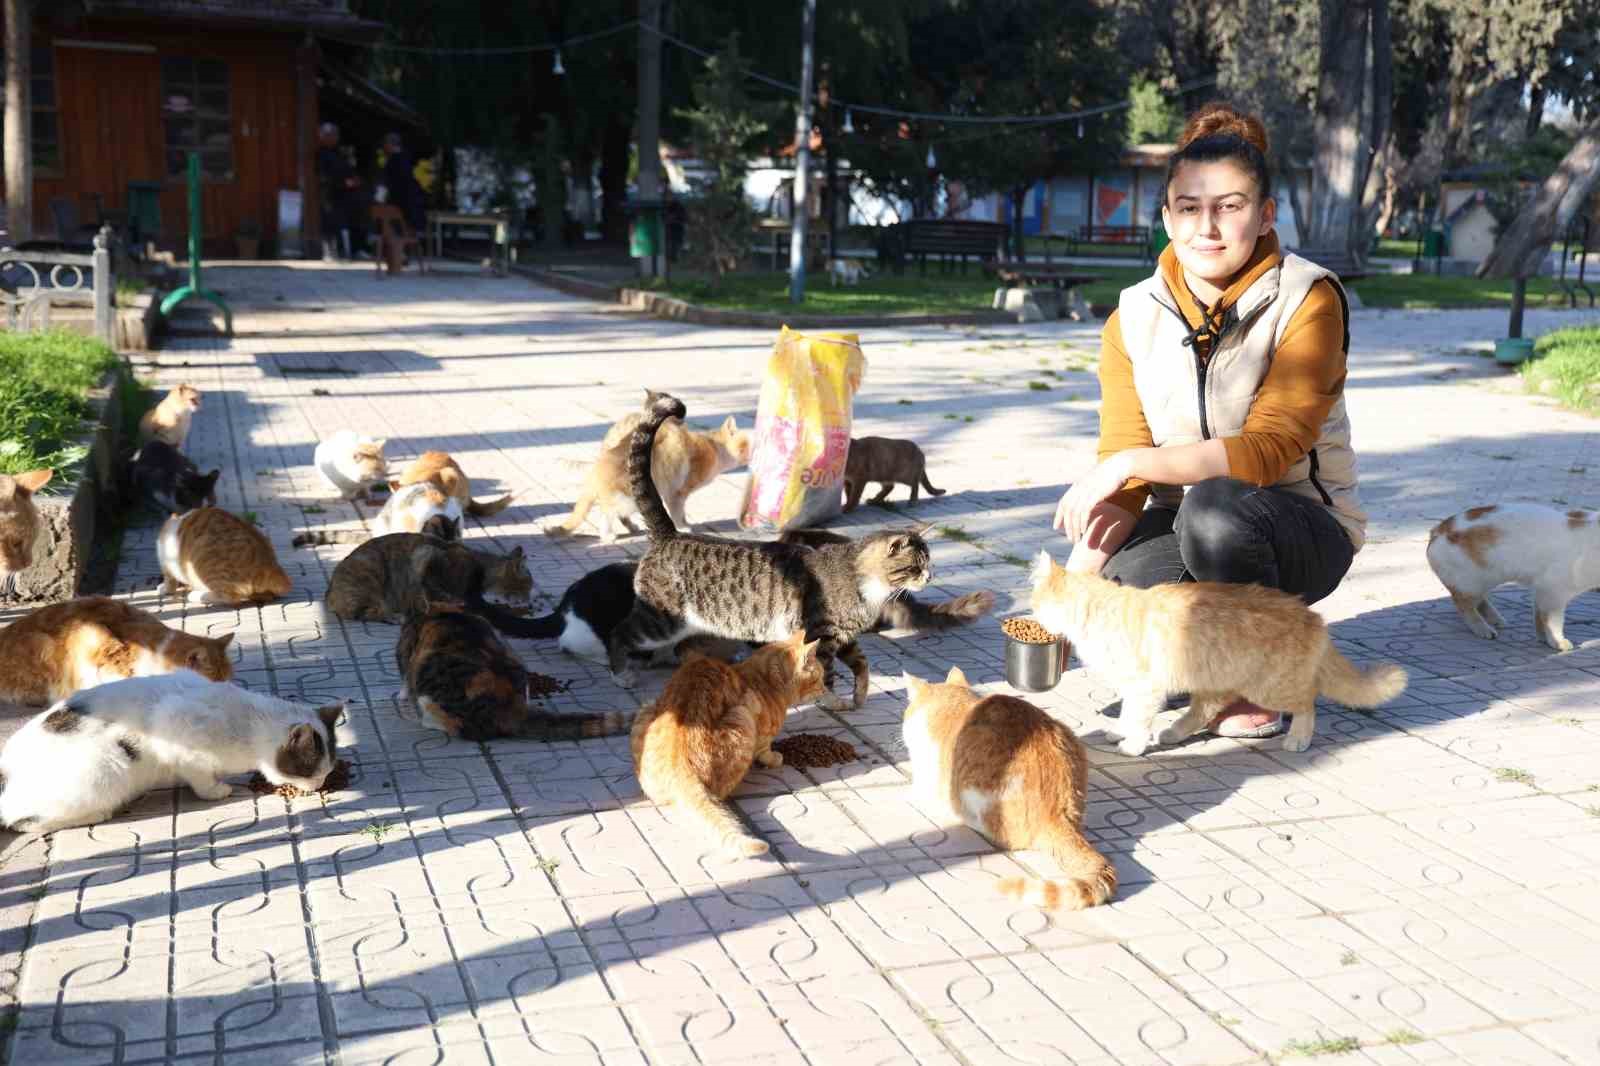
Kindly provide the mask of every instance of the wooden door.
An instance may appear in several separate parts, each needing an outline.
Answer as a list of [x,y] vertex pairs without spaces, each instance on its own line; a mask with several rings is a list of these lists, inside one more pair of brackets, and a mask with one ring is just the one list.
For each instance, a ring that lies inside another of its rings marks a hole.
[[159,101],[160,84],[158,55],[151,53],[121,52],[73,46],[57,47],[56,55],[66,196],[98,192],[108,210],[125,208],[128,181],[165,179]]

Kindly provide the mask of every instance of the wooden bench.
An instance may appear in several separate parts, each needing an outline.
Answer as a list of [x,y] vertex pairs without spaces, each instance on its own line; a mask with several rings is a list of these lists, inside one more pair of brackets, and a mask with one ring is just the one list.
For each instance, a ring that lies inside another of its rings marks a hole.
[[985,270],[998,278],[1003,287],[996,290],[993,309],[1016,313],[1018,322],[1035,321],[1073,316],[1072,293],[1079,286],[1103,280],[1101,276],[1082,273],[1076,267],[1046,263],[1042,265],[1003,259],[985,261]]
[[937,256],[944,271],[958,259],[965,274],[968,257],[980,264],[1003,256],[1009,228],[1003,223],[946,219],[913,219],[887,227],[880,244],[880,257],[887,258],[897,273],[903,272],[906,257],[916,256],[920,269],[925,275],[928,256]]
[[1151,242],[1151,227],[1141,225],[1127,226],[1113,226],[1089,224],[1083,224],[1078,227],[1069,240],[1070,254],[1078,255],[1078,244],[1127,244],[1143,246],[1147,258]]
[[1347,284],[1368,277],[1370,273],[1348,248],[1295,248],[1294,252],[1304,258],[1337,274],[1342,283]]

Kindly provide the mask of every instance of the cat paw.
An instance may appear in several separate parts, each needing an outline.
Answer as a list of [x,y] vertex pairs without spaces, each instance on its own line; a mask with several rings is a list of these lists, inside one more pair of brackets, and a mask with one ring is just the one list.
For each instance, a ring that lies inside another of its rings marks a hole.
[[754,838],[746,837],[731,842],[723,849],[731,857],[738,858],[759,856],[769,852],[770,846],[767,842]]
[[1311,741],[1310,737],[1299,738],[1292,735],[1285,736],[1283,743],[1283,750],[1294,753],[1304,752],[1310,747]]
[[228,798],[233,794],[233,786],[226,781],[215,781],[208,785],[191,782],[190,787],[199,799],[210,801],[216,801]]
[[1565,652],[1573,650],[1575,646],[1573,642],[1563,637],[1554,639],[1548,638],[1546,640],[1547,645],[1557,652]]
[[854,704],[832,692],[824,692],[815,702],[817,706],[829,711],[840,712],[853,709]]
[[1162,729],[1156,738],[1156,744],[1163,746],[1181,744],[1189,735],[1173,725]]
[[630,668],[614,674],[613,679],[618,686],[627,689],[631,689],[637,686],[638,680],[637,670]]
[[1127,737],[1118,744],[1118,750],[1123,754],[1133,757],[1142,756],[1149,747],[1148,739],[1143,737]]
[[785,763],[781,753],[774,751],[768,751],[763,753],[758,753],[755,757],[757,762],[766,769],[775,769],[779,768]]

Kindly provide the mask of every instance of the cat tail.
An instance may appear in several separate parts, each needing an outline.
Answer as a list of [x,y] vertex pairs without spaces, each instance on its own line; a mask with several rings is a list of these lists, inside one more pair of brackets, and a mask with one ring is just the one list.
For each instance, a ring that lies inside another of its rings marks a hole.
[[668,539],[677,536],[676,526],[664,506],[651,472],[654,439],[660,427],[668,418],[686,418],[686,408],[682,401],[668,394],[647,390],[647,412],[633,432],[630,443],[627,470],[631,494],[648,527],[652,539]]
[[304,532],[295,536],[292,541],[293,547],[318,546],[326,546],[342,544],[363,543],[372,537],[367,529],[345,529],[343,530],[313,530]]
[[1382,705],[1402,693],[1407,686],[1408,678],[1405,670],[1397,664],[1384,662],[1364,671],[1351,662],[1330,641],[1317,668],[1316,679],[1318,694],[1350,708],[1369,709]]
[[946,490],[935,488],[930,482],[924,468],[919,474],[920,483],[922,488],[932,496],[941,496],[945,494]]
[[730,855],[754,856],[767,853],[770,847],[766,842],[752,836],[727,805],[713,796],[699,779],[690,774],[681,774],[674,790],[674,801],[718,841],[724,853]]
[[886,602],[879,618],[880,627],[925,632],[938,631],[968,624],[992,610],[994,603],[994,594],[986,589],[932,604],[925,604],[908,594]]
[[505,510],[511,503],[517,493],[508,493],[500,499],[486,502],[481,502],[469,497],[465,507],[466,513],[478,517],[486,517],[495,515]]
[[555,612],[542,616],[531,618],[516,614],[479,597],[470,604],[474,612],[479,614],[505,635],[533,639],[554,639],[560,636],[564,627],[560,612]]
[[631,730],[634,712],[612,711],[593,713],[556,713],[531,709],[514,730],[515,735],[527,739],[545,741],[576,740],[625,734]]
[[548,536],[558,537],[570,535],[580,528],[596,501],[597,495],[587,485],[575,503],[571,514],[563,521],[545,528],[544,533]]
[[1046,910],[1061,909],[1078,910],[1106,903],[1115,893],[1118,882],[1116,868],[1073,827],[1062,824],[1034,841],[1035,846],[1051,855],[1069,876],[1060,880],[1026,877],[1003,878],[996,887],[1001,894]]

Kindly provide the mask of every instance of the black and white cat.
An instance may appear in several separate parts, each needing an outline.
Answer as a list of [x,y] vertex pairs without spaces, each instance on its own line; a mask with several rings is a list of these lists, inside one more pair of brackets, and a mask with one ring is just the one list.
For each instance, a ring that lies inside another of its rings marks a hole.
[[316,708],[207,679],[187,669],[168,674],[119,680],[77,692],[26,722],[0,751],[0,825],[24,834],[102,822],[150,790],[184,783],[205,801],[227,798],[233,787],[222,778],[257,770],[273,785],[291,784],[305,791],[318,790],[335,764],[335,724],[343,712],[342,703]]
[[202,475],[197,466],[174,446],[159,440],[152,440],[145,443],[133,457],[130,474],[133,491],[137,496],[166,515],[186,512],[201,506],[216,506],[215,486],[221,472],[218,468]]

